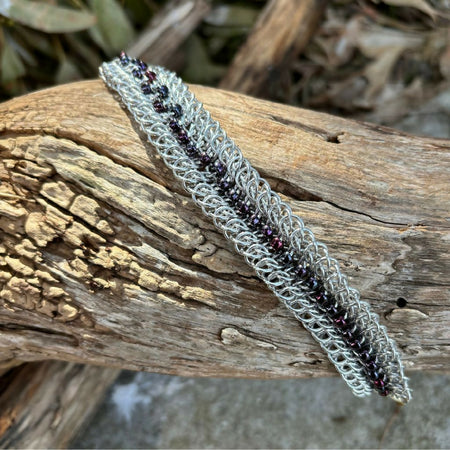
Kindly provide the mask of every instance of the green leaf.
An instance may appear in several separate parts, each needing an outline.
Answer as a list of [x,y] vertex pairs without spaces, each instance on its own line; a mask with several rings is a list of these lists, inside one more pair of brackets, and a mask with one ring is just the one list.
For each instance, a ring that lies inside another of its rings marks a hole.
[[221,5],[212,9],[212,10],[204,19],[205,23],[218,27],[248,28],[252,27],[257,18],[261,10],[251,5]]
[[20,25],[13,26],[15,40],[17,40],[20,36],[20,40],[27,46],[31,49],[36,50],[52,58],[56,59],[58,55],[55,50],[54,41],[54,36],[42,33],[38,31],[32,30],[31,28]]
[[16,51],[12,47],[8,40],[9,39],[5,39],[3,45],[3,50],[1,56],[1,82],[6,83],[10,82],[24,75],[25,73],[25,67],[22,61]]
[[12,20],[35,29],[49,33],[63,33],[77,31],[86,29],[92,26],[96,23],[96,17],[91,12],[62,7],[51,4],[44,3],[27,0],[0,0],[0,14]]
[[158,6],[152,3],[154,2],[150,2],[139,0],[126,0],[121,2],[126,5],[127,11],[130,18],[133,24],[140,26],[146,26],[156,11]]
[[78,80],[82,78],[82,77],[76,65],[68,59],[64,58],[60,65],[56,74],[55,81],[58,84],[60,84]]
[[221,65],[215,64],[211,61],[206,51],[204,43],[196,34],[192,34],[187,40],[184,47],[186,54],[186,59],[187,63],[183,73],[183,78],[190,82],[202,84],[211,85],[215,83],[223,77],[226,71],[226,67]]
[[97,48],[91,45],[87,45],[79,34],[68,34],[64,36],[64,40],[65,40],[70,49],[69,53],[73,55],[77,55],[77,59],[84,61],[83,65],[86,69],[86,65],[90,68],[96,73],[98,68],[102,61]]
[[92,0],[90,3],[98,19],[98,25],[91,30],[93,37],[106,53],[112,55],[127,47],[129,43],[133,40],[135,34],[132,26],[127,16],[117,0]]

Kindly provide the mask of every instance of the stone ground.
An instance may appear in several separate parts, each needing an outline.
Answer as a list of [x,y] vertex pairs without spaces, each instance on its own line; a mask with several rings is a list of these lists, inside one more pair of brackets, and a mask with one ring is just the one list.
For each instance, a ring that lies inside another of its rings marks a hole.
[[[391,401],[380,397],[356,398],[340,378],[289,380],[197,379],[124,371],[111,389],[95,415],[71,443],[72,448],[337,448],[450,448],[450,375],[415,373],[410,376],[414,399],[405,407],[399,408]],[[450,91],[445,91],[393,126],[408,132],[445,138],[450,138]]]
[[188,378],[124,371],[99,408],[95,416],[72,443],[70,448],[378,448],[448,448],[450,444],[450,376],[416,373],[411,376],[413,399],[406,407],[397,407],[394,402],[377,396],[361,399],[355,397],[340,378],[331,378],[292,380],[259,380]]

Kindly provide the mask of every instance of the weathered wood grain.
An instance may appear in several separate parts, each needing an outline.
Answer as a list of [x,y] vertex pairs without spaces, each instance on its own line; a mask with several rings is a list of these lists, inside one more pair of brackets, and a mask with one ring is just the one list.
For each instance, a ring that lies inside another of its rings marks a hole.
[[[22,97],[0,105],[0,155],[1,159],[0,214],[1,243],[0,252],[0,360],[5,368],[22,361],[54,359],[149,371],[198,376],[289,377],[323,376],[335,373],[318,346],[243,263],[226,240],[200,214],[111,93],[98,80],[62,86]],[[241,147],[251,161],[292,206],[343,265],[353,285],[359,288],[400,346],[408,370],[447,370],[449,361],[448,304],[449,243],[448,191],[449,141],[409,136],[392,130],[194,85],[193,91]],[[399,296],[407,301],[405,308],[396,306]]]
[[11,371],[5,376],[0,379],[0,448],[65,448],[70,440],[79,429],[83,419],[91,414],[107,388],[114,380],[118,374],[119,370],[57,361],[46,361],[25,364]]
[[268,93],[272,84],[269,80],[279,78],[281,73],[303,50],[316,30],[328,0],[270,0],[265,6],[244,45],[239,49],[220,84],[221,88],[243,93],[269,97]]

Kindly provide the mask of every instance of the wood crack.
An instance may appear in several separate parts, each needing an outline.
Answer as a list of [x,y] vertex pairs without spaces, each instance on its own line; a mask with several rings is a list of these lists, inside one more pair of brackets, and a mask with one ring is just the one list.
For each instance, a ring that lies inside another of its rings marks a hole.
[[300,121],[285,117],[272,114],[270,115],[270,119],[280,124],[285,125],[291,128],[293,127],[306,132],[310,134],[315,137],[322,139],[323,141],[332,143],[336,144],[340,144],[340,136],[344,136],[344,132],[338,133],[334,132],[330,132],[326,130],[315,127],[311,125],[307,125]]

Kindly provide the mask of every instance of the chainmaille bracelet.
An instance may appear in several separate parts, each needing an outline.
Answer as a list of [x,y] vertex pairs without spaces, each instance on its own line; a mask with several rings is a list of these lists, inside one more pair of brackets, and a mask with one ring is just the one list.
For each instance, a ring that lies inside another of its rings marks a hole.
[[120,57],[100,66],[100,75],[107,85],[119,94],[122,101],[164,161],[204,213],[209,217],[258,275],[319,343],[355,395],[366,396],[375,391],[404,404],[410,400],[411,395],[396,346],[366,302],[360,300],[359,292],[348,285],[347,277],[341,273],[338,262],[328,255],[327,247],[315,239],[313,234],[282,200],[243,156],[241,151],[214,120],[176,74],[158,66],[150,66],[138,59],[132,59],[122,52]]

